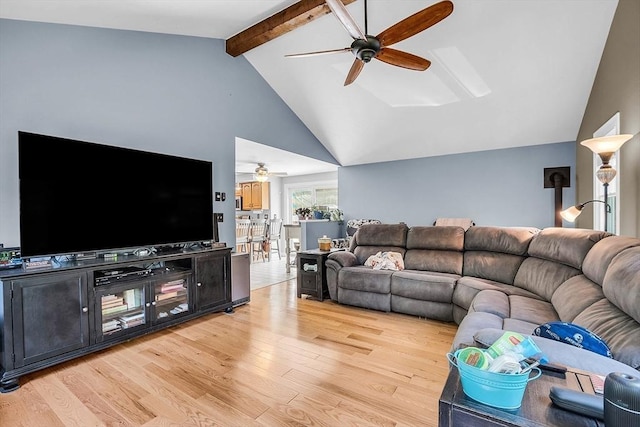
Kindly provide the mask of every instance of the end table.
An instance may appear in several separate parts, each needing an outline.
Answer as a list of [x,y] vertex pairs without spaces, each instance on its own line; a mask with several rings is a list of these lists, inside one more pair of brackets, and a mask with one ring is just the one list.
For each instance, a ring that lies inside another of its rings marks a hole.
[[319,301],[323,301],[324,297],[329,294],[326,280],[326,271],[325,262],[329,254],[336,250],[324,251],[317,249],[312,250],[302,251],[297,254],[297,295],[299,299],[304,294],[317,298]]

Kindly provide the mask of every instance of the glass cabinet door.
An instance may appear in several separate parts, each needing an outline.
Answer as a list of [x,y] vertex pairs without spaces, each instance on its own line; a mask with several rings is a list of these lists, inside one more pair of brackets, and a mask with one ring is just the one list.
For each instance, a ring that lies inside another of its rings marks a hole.
[[154,293],[153,306],[153,315],[154,322],[166,321],[188,313],[190,312],[189,290],[189,274],[182,277],[174,277],[157,281],[153,286]]
[[109,287],[98,291],[96,296],[98,324],[99,325],[98,332],[103,332],[100,341],[131,332],[147,326],[147,320],[145,306],[145,284],[138,283],[129,288],[117,287],[118,288]]

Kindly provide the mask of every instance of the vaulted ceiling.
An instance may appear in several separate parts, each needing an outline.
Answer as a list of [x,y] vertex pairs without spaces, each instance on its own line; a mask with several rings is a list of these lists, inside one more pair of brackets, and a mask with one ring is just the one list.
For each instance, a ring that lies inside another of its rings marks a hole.
[[[431,60],[432,66],[425,71],[411,71],[374,60],[367,64],[354,84],[344,87],[343,83],[354,58],[351,52],[300,58],[285,58],[289,54],[349,47],[352,37],[332,14],[317,13],[309,22],[247,51],[244,55],[342,166],[504,148],[573,141],[577,135],[617,4],[617,0],[572,1],[568,0],[453,0],[455,11],[446,19],[393,47]],[[6,18],[229,39],[251,26],[296,3],[290,0],[199,1],[195,0],[1,0],[0,17]],[[368,0],[368,32],[374,35],[410,15],[433,4],[436,0]],[[356,0],[345,7],[359,26],[364,29],[364,0]],[[285,167],[272,163],[277,170]]]

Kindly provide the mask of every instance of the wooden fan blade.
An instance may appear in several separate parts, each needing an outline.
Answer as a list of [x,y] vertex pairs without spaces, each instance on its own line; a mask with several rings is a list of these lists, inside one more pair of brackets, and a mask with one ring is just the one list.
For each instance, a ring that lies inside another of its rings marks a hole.
[[364,66],[365,63],[361,60],[357,58],[356,58],[353,63],[350,70],[344,83],[344,87],[354,82],[362,70]]
[[389,64],[417,71],[425,71],[432,63],[428,60],[409,53],[390,48],[382,48],[375,58]]
[[377,36],[382,46],[388,46],[397,43],[414,35],[436,24],[451,14],[453,10],[453,2],[446,0],[435,4],[424,9],[393,25],[385,30]]
[[305,57],[336,53],[347,52],[351,52],[352,49],[349,46],[345,48],[328,50],[311,52],[295,54],[288,54],[284,56],[286,57]]
[[358,26],[354,19],[351,16],[344,5],[341,0],[326,0],[327,5],[345,28],[349,33],[353,39],[362,39],[366,40],[366,36],[362,30]]

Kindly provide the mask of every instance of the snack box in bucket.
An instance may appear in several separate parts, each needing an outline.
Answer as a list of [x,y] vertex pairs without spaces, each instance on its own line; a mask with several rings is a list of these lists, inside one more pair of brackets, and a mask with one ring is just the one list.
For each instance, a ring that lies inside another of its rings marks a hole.
[[[520,407],[527,384],[541,375],[540,369],[536,367],[526,373],[518,374],[512,374],[496,373],[481,369],[458,360],[458,355],[461,350],[457,350],[454,354],[447,353],[447,357],[450,363],[458,369],[464,393],[469,397],[481,403],[503,409],[516,409]],[[535,376],[530,377],[531,372],[536,372]]]

